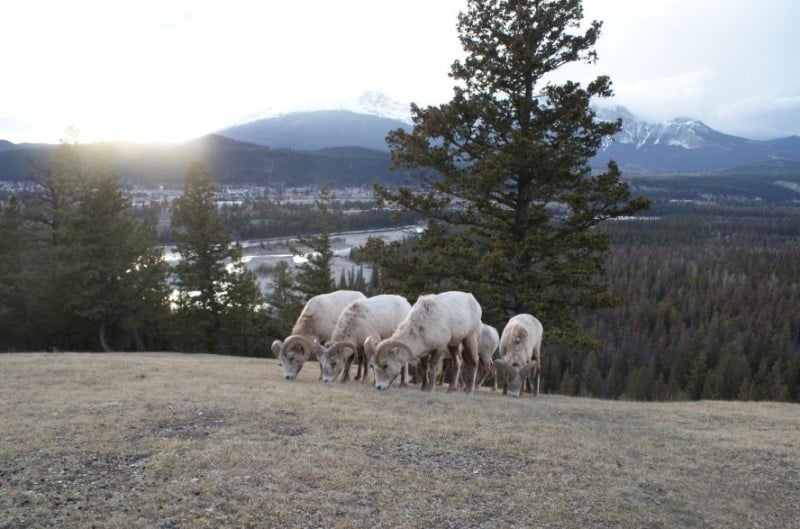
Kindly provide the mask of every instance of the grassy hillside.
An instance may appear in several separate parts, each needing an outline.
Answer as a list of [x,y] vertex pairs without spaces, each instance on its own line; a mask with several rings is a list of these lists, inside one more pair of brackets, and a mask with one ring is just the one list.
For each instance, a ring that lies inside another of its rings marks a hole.
[[205,527],[561,527],[565,528],[650,527],[800,527],[800,407],[792,404],[700,402],[673,404],[648,404],[547,396],[510,399],[484,388],[472,396],[394,388],[384,393],[359,383],[322,385],[315,365],[307,367],[296,382],[286,382],[275,360],[168,354],[3,354],[0,365],[0,527],[196,528]]

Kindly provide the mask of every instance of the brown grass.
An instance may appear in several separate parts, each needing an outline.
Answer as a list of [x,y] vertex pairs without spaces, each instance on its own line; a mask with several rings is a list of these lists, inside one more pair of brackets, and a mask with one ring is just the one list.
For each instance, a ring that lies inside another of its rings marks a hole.
[[507,398],[483,388],[473,396],[393,388],[384,394],[360,383],[325,385],[317,381],[318,368],[309,364],[295,382],[286,382],[276,361],[196,355],[156,354],[0,354],[0,527],[163,528],[236,527],[324,528],[435,527],[523,528],[800,527],[800,405],[708,402],[661,404],[601,401],[551,396]]

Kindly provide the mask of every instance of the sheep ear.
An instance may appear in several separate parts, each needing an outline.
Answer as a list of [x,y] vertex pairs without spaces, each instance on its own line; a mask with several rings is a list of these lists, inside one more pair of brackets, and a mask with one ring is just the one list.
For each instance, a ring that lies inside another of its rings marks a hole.
[[374,356],[375,351],[373,343],[373,338],[369,335],[365,340],[363,346],[363,350],[365,362],[366,366],[370,364],[373,356]]
[[520,371],[520,376],[525,377],[526,377],[535,366],[535,362],[531,361],[529,361]]
[[315,341],[313,346],[315,355],[316,355],[317,359],[319,359],[325,355],[326,355],[329,350],[319,343],[320,342]]
[[368,362],[373,358],[375,354],[375,350],[372,337],[368,336],[365,340],[363,346],[364,344],[364,351],[365,357]]
[[271,349],[272,352],[275,357],[275,358],[279,358],[283,343],[281,340],[277,339],[272,342]]

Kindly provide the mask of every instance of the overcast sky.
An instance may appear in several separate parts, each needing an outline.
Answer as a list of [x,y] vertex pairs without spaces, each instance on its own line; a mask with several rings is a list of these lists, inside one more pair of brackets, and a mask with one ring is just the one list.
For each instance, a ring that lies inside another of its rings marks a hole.
[[[466,0],[398,0],[212,1],[180,0],[94,1],[27,0],[4,4],[0,21],[0,138],[16,142],[57,142],[71,125],[79,131],[81,141],[124,139],[136,141],[173,141],[187,139],[256,117],[301,108],[325,108],[366,91],[379,91],[402,103],[437,104],[450,100],[453,82],[447,76],[452,62],[462,54],[455,27],[457,13],[465,7]],[[571,69],[563,73],[583,82],[600,73],[612,76],[616,94],[615,101],[650,122],[682,116],[694,117],[723,132],[758,139],[800,134],[800,63],[797,28],[800,17],[800,0],[583,0],[587,18],[605,21],[597,48],[600,58],[596,66]]]

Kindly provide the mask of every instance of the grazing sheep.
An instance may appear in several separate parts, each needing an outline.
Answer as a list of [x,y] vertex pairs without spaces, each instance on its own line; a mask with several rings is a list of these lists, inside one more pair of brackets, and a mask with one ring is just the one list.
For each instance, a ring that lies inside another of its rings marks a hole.
[[479,344],[479,355],[480,365],[483,372],[481,377],[477,383],[478,388],[482,385],[488,375],[492,371],[493,363],[493,356],[499,345],[499,334],[495,327],[483,323]]
[[541,347],[543,335],[543,328],[539,320],[529,314],[518,314],[510,319],[503,330],[500,340],[499,347],[500,359],[494,361],[494,366],[505,373],[506,383],[504,387],[504,394],[510,393],[513,397],[519,396],[524,382],[532,372],[535,377],[535,395],[539,394],[539,383],[541,367]]
[[387,389],[400,372],[403,365],[431,354],[428,364],[428,383],[425,389],[434,390],[435,367],[443,350],[448,349],[452,355],[457,353],[460,344],[464,347],[463,357],[467,362],[470,372],[467,376],[467,393],[473,393],[475,384],[478,360],[478,345],[481,328],[481,307],[472,294],[456,291],[452,291],[434,295],[420,296],[409,312],[407,316],[390,337],[379,342],[372,351],[372,341],[368,340],[364,345],[374,370],[376,387],[380,390]]
[[[476,383],[476,388],[481,386],[492,369],[493,362],[492,358],[498,347],[499,339],[499,335],[495,327],[482,323],[481,332],[478,348],[479,363],[482,373],[480,378]],[[444,374],[446,369],[450,368],[452,372],[452,377],[450,383],[451,390],[454,389],[454,384],[461,384],[460,373],[462,364],[461,353],[464,351],[459,347],[459,354],[454,357],[448,355],[442,356],[443,364],[439,366],[440,371],[438,381],[439,385],[443,383]]]
[[[315,343],[315,351],[322,369],[322,381],[331,383],[342,373],[341,382],[349,381],[350,366],[356,356],[360,359],[356,380],[358,379],[363,367],[363,381],[366,382],[368,361],[364,355],[364,342],[369,337],[380,340],[390,336],[411,309],[411,305],[404,297],[397,295],[379,295],[366,299],[353,301],[346,307],[340,316],[329,341],[325,346]],[[404,382],[407,381],[407,369]]]
[[309,357],[313,349],[314,341],[324,342],[330,339],[339,317],[346,306],[353,301],[367,298],[361,292],[346,290],[340,290],[329,293],[318,295],[309,299],[298,318],[289,337],[285,341],[275,340],[271,347],[273,354],[280,360],[286,380],[293,380],[301,370],[304,363]]

